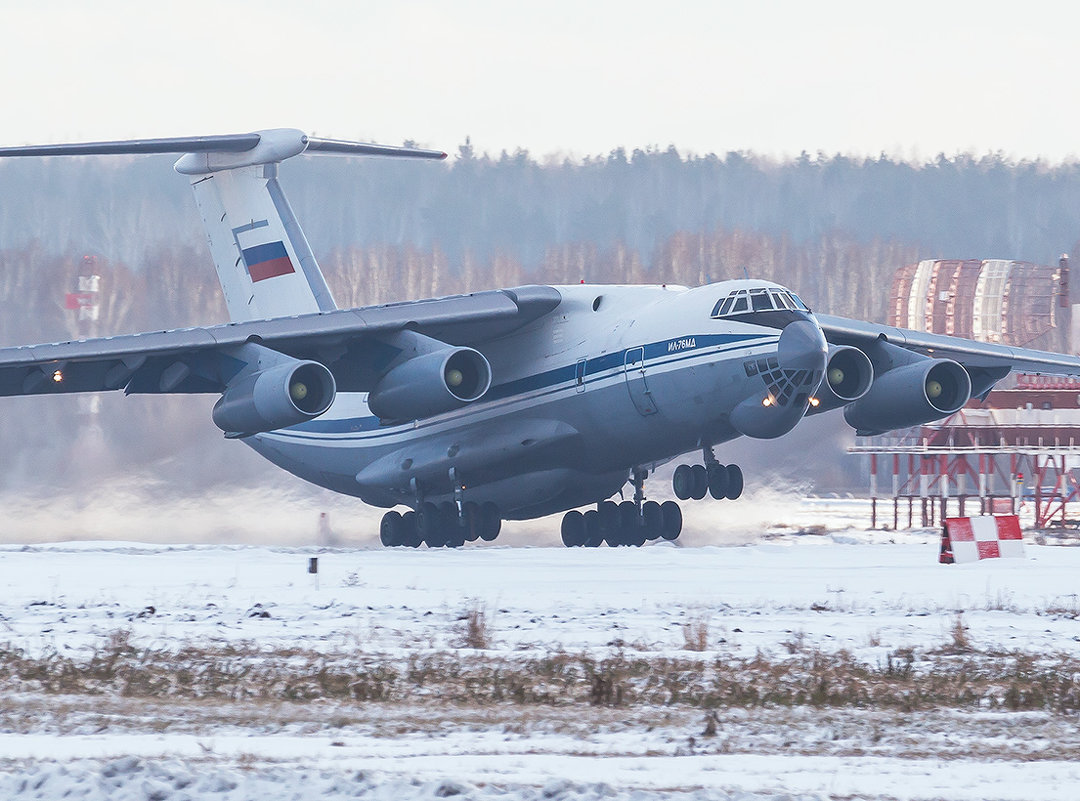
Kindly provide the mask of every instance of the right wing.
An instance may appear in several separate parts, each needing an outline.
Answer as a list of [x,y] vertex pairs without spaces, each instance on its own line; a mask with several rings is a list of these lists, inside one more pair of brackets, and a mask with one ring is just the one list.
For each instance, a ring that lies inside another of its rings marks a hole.
[[410,329],[450,345],[472,345],[501,337],[552,311],[561,301],[561,294],[551,286],[530,285],[516,288],[289,317],[41,345],[0,348],[0,396],[51,394],[123,389],[127,393],[221,393],[243,366],[231,353],[249,341],[297,359],[310,359],[323,364],[333,373],[339,392],[369,392],[398,352],[379,337]]

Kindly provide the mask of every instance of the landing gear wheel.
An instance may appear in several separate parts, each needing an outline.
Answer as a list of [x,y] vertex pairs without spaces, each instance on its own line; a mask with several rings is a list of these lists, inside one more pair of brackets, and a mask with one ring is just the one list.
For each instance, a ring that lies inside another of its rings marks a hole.
[[617,528],[619,524],[619,518],[618,505],[612,501],[605,501],[598,504],[598,520],[602,535],[606,539],[609,532]]
[[402,530],[403,532],[401,544],[404,546],[415,548],[419,547],[422,541],[417,524],[417,516],[416,512],[410,510],[402,515]]
[[690,467],[692,479],[692,491],[690,497],[694,500],[702,500],[708,492],[709,488],[709,484],[708,475],[706,469],[703,465],[694,465]]
[[380,539],[383,546],[388,547],[395,547],[402,544],[403,532],[402,516],[397,511],[388,511],[382,518],[380,525]]
[[586,533],[584,516],[578,510],[571,510],[564,515],[561,525],[561,536],[563,543],[566,547],[579,547],[585,544],[586,538]]
[[737,500],[741,495],[744,487],[742,470],[736,465],[732,464],[727,467],[727,475],[728,481],[726,497],[731,500]]
[[654,501],[647,501],[642,508],[642,522],[646,540],[655,540],[661,536],[663,523],[663,516],[660,504]]
[[463,546],[465,541],[464,532],[456,504],[449,502],[445,502],[439,505],[439,513],[444,533],[444,544],[448,547],[456,548]]
[[694,480],[692,474],[692,469],[689,465],[681,464],[675,470],[672,481],[673,491],[677,498],[681,500],[686,500],[690,499],[694,488]]
[[608,536],[608,543],[612,546],[632,544],[634,530],[637,526],[639,521],[637,507],[633,501],[622,501],[617,508],[617,522],[612,531],[612,536]]
[[481,517],[480,536],[484,541],[489,542],[494,541],[497,537],[501,529],[501,519],[498,508],[494,503],[486,502],[481,507],[480,511]]
[[443,547],[446,543],[442,518],[437,507],[431,502],[422,504],[418,517],[418,527],[423,542],[430,548]]
[[726,498],[729,485],[729,469],[723,465],[718,464],[714,464],[707,469],[708,479],[708,490],[713,499],[720,500]]
[[682,526],[682,514],[679,505],[673,501],[667,501],[660,505],[663,523],[661,535],[664,539],[669,541],[677,539],[681,532]]
[[480,506],[474,502],[465,502],[462,507],[462,515],[464,526],[464,539],[468,542],[474,542],[480,537],[482,524]]
[[600,513],[595,510],[589,510],[584,513],[583,520],[585,531],[585,539],[582,545],[593,548],[597,547],[603,543],[603,535],[600,523]]

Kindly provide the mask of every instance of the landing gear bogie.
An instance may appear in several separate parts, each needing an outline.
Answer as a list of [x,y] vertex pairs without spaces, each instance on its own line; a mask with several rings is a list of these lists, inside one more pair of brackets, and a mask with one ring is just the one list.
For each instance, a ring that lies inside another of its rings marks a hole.
[[438,505],[428,502],[420,504],[418,510],[400,514],[395,511],[386,512],[380,523],[380,542],[387,547],[407,546],[415,548],[425,543],[429,548],[450,547],[461,547],[466,543],[482,539],[489,542],[497,537],[501,528],[501,514],[497,506],[488,502],[482,505],[473,502],[464,502],[459,509],[456,502],[444,502]]

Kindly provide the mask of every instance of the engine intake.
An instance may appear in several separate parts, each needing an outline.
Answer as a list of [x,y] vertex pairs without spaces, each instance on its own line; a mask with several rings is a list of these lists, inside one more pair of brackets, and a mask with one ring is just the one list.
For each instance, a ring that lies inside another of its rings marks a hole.
[[862,350],[848,346],[831,346],[824,379],[817,392],[816,402],[812,401],[807,414],[812,415],[838,408],[861,398],[870,390],[874,380],[874,371],[872,362]]
[[869,391],[864,396],[847,406],[844,413],[845,420],[860,433],[872,434],[922,424],[948,416],[964,406],[971,394],[971,383],[968,374],[960,364],[951,360],[927,358],[892,369],[877,377]]
[[372,412],[382,419],[395,420],[412,420],[448,411],[479,399],[488,391],[491,381],[490,363],[481,353],[471,348],[454,348],[448,347],[410,358],[392,369],[383,377],[369,394],[368,405]]
[[246,376],[225,391],[214,407],[212,415],[215,424],[229,435],[242,436],[279,429],[310,420],[326,412],[336,397],[336,382],[328,369],[318,362],[293,360]]

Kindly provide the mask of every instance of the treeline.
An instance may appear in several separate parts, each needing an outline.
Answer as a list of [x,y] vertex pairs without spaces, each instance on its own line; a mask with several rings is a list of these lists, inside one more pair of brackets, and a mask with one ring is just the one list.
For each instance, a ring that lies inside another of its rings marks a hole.
[[[637,255],[646,271],[657,269],[663,245],[679,232],[745,231],[802,246],[836,234],[863,245],[876,241],[901,242],[917,247],[921,257],[1008,258],[1047,263],[1076,242],[1080,212],[1080,164],[1015,163],[996,155],[941,157],[921,165],[882,157],[871,159],[806,154],[782,163],[748,153],[696,156],[670,150],[621,150],[579,161],[539,161],[522,151],[494,156],[475,153],[467,143],[448,164],[326,157],[294,159],[281,165],[282,182],[317,253],[382,245],[441,251],[451,274],[466,270],[469,258],[485,262],[501,254],[530,273],[544,266],[552,249],[587,243],[606,253],[622,249]],[[184,178],[174,174],[168,157],[35,159],[0,161],[0,249],[24,246],[37,239],[52,253],[94,252],[142,269],[160,249],[201,240],[203,234]]]

